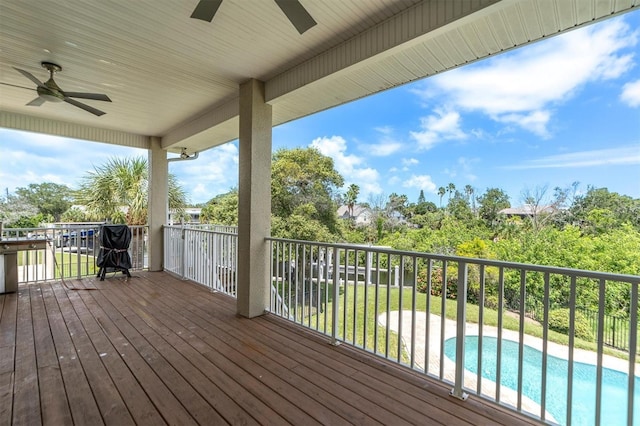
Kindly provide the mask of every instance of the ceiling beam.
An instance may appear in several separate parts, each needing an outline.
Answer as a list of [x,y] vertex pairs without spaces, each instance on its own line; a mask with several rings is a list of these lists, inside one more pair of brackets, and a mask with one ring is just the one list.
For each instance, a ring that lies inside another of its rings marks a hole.
[[320,55],[269,80],[266,85],[266,102],[276,102],[279,98],[307,85],[371,59],[378,59],[383,55],[392,55],[395,49],[406,48],[413,44],[422,42],[426,36],[436,30],[477,12],[499,2],[501,0],[468,0],[462,1],[440,0],[425,0]]
[[100,142],[136,148],[149,149],[150,143],[150,139],[148,136],[97,127],[78,124],[3,111],[0,111],[0,128],[14,129],[81,140]]

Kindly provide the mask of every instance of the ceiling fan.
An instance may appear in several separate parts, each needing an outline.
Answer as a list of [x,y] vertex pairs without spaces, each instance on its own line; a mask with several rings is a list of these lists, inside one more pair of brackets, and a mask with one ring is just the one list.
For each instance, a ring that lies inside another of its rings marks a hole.
[[[309,29],[317,24],[313,18],[300,3],[299,0],[274,0],[289,20],[296,28],[301,35]],[[211,22],[223,0],[200,0],[191,16],[193,18]]]
[[[29,72],[18,68],[13,67],[19,72],[37,85],[36,90],[39,96],[25,105],[32,106],[41,106],[45,101],[56,102],[66,102],[93,114],[100,117],[106,113],[104,112],[71,98],[78,98],[111,102],[111,100],[106,94],[101,94],[63,91],[56,83],[53,78],[53,74],[62,70],[61,66],[50,62],[42,62],[41,66],[49,71],[50,75],[49,79],[43,83],[39,81],[36,77]],[[32,90],[31,88],[4,83],[0,83],[6,85]]]

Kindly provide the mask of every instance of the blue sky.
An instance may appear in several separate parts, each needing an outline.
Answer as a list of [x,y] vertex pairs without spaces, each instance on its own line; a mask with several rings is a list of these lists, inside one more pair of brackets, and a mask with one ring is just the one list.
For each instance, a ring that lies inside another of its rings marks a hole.
[[[273,132],[273,149],[313,146],[334,159],[335,166],[345,179],[345,187],[354,182],[361,188],[359,200],[368,201],[393,193],[406,194],[410,201],[416,201],[420,191],[424,191],[427,200],[439,203],[438,187],[454,183],[459,190],[470,184],[478,195],[493,187],[504,189],[514,206],[522,203],[524,191],[535,192],[543,188],[567,187],[578,181],[581,192],[593,185],[640,199],[640,11],[635,11],[426,79],[276,127]],[[95,143],[80,142],[57,137],[0,129],[0,186],[3,194],[32,183],[55,182],[75,188],[86,173],[113,156],[146,155],[146,151]],[[201,153],[196,161],[170,163],[170,172],[176,175],[194,203],[205,202],[237,185],[238,167],[237,141]]]

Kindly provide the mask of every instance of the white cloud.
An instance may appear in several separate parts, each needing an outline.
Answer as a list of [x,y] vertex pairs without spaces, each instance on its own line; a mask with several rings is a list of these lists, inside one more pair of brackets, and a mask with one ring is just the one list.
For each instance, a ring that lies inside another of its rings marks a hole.
[[313,140],[310,145],[324,155],[331,157],[334,161],[335,166],[337,171],[344,175],[351,175],[356,167],[363,162],[362,158],[352,154],[348,156],[346,153],[347,147],[346,141],[341,136],[334,136],[330,137],[320,137]]
[[437,144],[447,140],[457,140],[464,139],[468,136],[460,129],[460,115],[458,112],[449,110],[447,111],[439,108],[434,110],[435,114],[421,118],[421,131],[410,131],[410,137],[415,140],[418,144],[419,149],[424,150],[428,150],[432,148]]
[[346,184],[354,183],[360,187],[360,194],[359,198],[364,199],[370,194],[378,194],[382,193],[382,188],[379,183],[379,174],[377,170],[369,167],[361,167],[364,163],[364,158],[351,154],[347,154],[347,144],[344,138],[336,135],[331,137],[322,137],[314,139],[310,145],[321,153],[333,159],[336,170],[344,177]]
[[640,165],[640,145],[635,146],[606,149],[577,152],[549,156],[537,159],[526,161],[520,164],[503,167],[505,169],[513,169],[517,170],[524,169],[570,168],[621,165]]
[[511,114],[507,114],[496,117],[496,120],[504,123],[515,124],[541,137],[545,138],[549,137],[549,133],[547,129],[547,125],[550,120],[550,111],[543,111],[539,110],[524,114],[519,114],[515,113]]
[[623,87],[620,97],[622,101],[632,107],[636,107],[640,106],[640,79],[635,81],[626,83]]
[[436,186],[429,175],[413,175],[403,183],[403,187],[408,188],[414,188],[419,190],[423,190],[432,193],[436,193]]
[[370,144],[362,144],[357,148],[368,155],[378,157],[385,157],[390,156],[401,150],[405,144],[393,138],[394,131],[392,126],[383,126],[374,128],[377,133],[382,134],[378,142]]
[[364,150],[369,154],[373,156],[384,157],[389,156],[397,152],[402,149],[403,145],[402,143],[389,140],[390,141],[384,141],[377,144],[366,144],[359,147]]
[[[608,22],[574,31],[550,39],[543,43],[536,44],[469,66],[460,68],[438,75],[426,80],[421,96],[428,99],[445,94],[450,108],[481,112],[498,121],[516,124],[541,136],[547,136],[547,126],[553,107],[569,99],[586,83],[617,78],[633,66],[632,54],[620,53],[622,49],[633,47],[638,41],[638,31],[634,32],[620,19],[614,19]],[[428,138],[422,143],[428,147],[432,142]]]
[[415,158],[403,158],[402,160],[402,164],[407,167],[413,166],[419,164],[419,160]]

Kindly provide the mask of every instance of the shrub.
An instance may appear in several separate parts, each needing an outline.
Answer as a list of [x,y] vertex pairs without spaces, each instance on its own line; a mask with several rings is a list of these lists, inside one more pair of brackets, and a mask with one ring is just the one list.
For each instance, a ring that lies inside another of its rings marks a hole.
[[[548,323],[549,329],[568,335],[569,329],[570,310],[567,308],[562,308],[549,311]],[[574,336],[587,341],[594,341],[594,337],[588,319],[580,312],[575,311],[574,314]]]
[[[431,295],[436,296],[442,296],[443,291],[442,290],[443,273],[442,268],[433,268],[431,275]],[[447,299],[457,299],[457,285],[458,281],[457,276],[457,268],[451,267],[447,273]],[[426,269],[425,269],[418,274],[418,280],[417,291],[419,292],[426,293],[427,289],[427,278]]]
[[497,310],[499,309],[499,297],[496,295],[486,295],[484,299],[484,305],[485,307],[490,309]]

